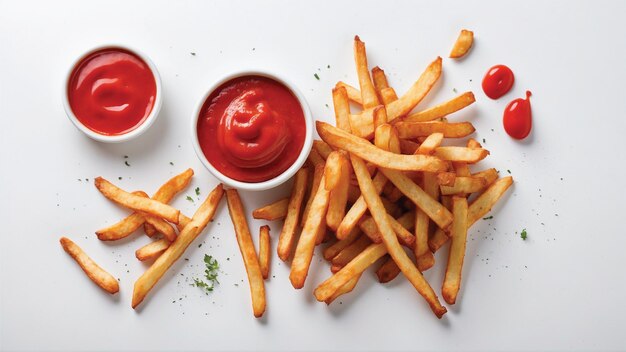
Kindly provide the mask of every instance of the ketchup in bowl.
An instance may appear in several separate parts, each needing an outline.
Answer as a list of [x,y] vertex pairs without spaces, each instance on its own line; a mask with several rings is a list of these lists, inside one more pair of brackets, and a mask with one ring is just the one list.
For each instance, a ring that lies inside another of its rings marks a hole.
[[303,109],[298,99],[291,90],[281,83],[268,77],[251,75],[234,78],[222,84],[209,95],[200,110],[196,128],[199,145],[208,162],[223,175],[238,181],[253,183],[267,181],[280,175],[296,162],[302,150],[306,136],[306,125]]
[[121,48],[105,48],[89,54],[76,64],[69,78],[67,88],[67,94],[70,107],[77,120],[91,131],[107,136],[117,136],[125,134],[136,129],[144,123],[154,108],[157,92],[157,86],[154,74],[147,63],[134,53]]

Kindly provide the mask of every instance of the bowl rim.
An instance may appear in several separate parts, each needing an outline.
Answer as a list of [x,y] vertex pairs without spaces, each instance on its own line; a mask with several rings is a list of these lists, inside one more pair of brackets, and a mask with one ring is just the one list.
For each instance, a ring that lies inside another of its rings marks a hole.
[[[242,69],[223,75],[212,84],[208,88],[199,101],[194,110],[191,122],[191,131],[192,143],[197,156],[210,173],[222,182],[231,187],[244,190],[259,191],[266,190],[277,187],[291,178],[304,164],[312,147],[313,141],[313,118],[308,104],[304,96],[291,81],[276,73],[270,70],[264,69]],[[282,84],[294,94],[298,101],[302,109],[305,122],[305,139],[298,158],[289,168],[279,175],[269,180],[258,182],[245,182],[233,179],[225,175],[216,169],[207,159],[200,146],[197,131],[197,123],[199,119],[201,110],[209,96],[218,88],[225,83],[236,78],[247,76],[259,76],[268,78],[276,81]]]
[[[149,129],[155,121],[161,109],[162,103],[162,84],[160,75],[155,65],[146,54],[140,51],[127,45],[117,44],[104,44],[92,48],[86,51],[71,63],[65,77],[63,84],[63,105],[67,116],[76,128],[92,139],[102,142],[109,143],[117,143],[127,141],[135,138],[142,134]],[[119,49],[127,51],[135,55],[145,62],[150,70],[155,80],[156,88],[156,95],[152,110],[146,119],[136,128],[126,133],[119,135],[106,135],[98,133],[90,129],[86,126],[77,118],[72,109],[69,100],[68,88],[71,77],[78,64],[85,58],[94,53],[106,49]]]

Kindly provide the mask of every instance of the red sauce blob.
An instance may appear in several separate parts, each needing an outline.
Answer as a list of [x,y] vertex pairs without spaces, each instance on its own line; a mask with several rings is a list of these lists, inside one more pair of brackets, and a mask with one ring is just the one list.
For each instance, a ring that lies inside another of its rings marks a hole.
[[279,175],[289,168],[297,159],[304,144],[306,129],[303,110],[296,96],[284,85],[272,79],[259,76],[246,76],[233,79],[221,85],[206,100],[201,110],[197,125],[197,132],[201,149],[209,162],[219,171],[225,175],[236,180],[246,182],[260,182],[269,180]]
[[153,74],[148,65],[135,54],[123,49],[115,48],[101,50],[93,53],[81,60],[72,71],[67,88],[70,106],[77,119],[88,128],[97,133],[104,135],[121,135],[129,132],[140,126],[151,113],[156,97],[156,82]]
[[521,140],[528,136],[532,127],[532,114],[530,100],[531,92],[527,90],[525,99],[521,98],[516,99],[509,103],[505,109],[503,117],[503,123],[505,131],[513,138]]
[[513,85],[514,81],[514,75],[510,68],[504,65],[496,65],[489,69],[482,82],[482,87],[485,94],[492,99],[498,99],[509,91]]

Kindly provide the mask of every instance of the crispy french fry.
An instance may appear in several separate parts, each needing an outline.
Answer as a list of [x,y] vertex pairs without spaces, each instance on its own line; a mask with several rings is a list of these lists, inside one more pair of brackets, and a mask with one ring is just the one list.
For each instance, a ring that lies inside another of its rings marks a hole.
[[359,83],[363,105],[364,109],[370,108],[380,104],[373,84],[369,72],[366,52],[365,43],[361,41],[359,37],[355,35],[354,42],[354,57]]
[[434,155],[442,160],[454,161],[461,162],[469,163],[470,164],[475,163],[483,159],[488,155],[489,155],[489,151],[485,149],[475,149],[460,147],[447,146],[445,147],[439,147],[435,149]]
[[144,222],[143,227],[144,225],[144,230],[145,234],[149,237],[153,237],[157,232],[157,231],[153,225]]
[[[357,226],[359,221],[367,210],[367,205],[362,195],[355,202],[349,210],[344,217],[337,230],[336,234],[337,238],[341,240],[347,237],[350,232]],[[382,192],[383,188],[387,181],[387,179],[382,173],[378,173],[374,176],[373,183],[375,188],[378,193]]]
[[321,156],[315,149],[311,149],[311,150],[307,159],[311,164],[315,166],[320,165],[324,165],[325,161],[324,160]]
[[389,218],[375,189],[369,174],[366,169],[363,160],[352,153],[351,161],[361,189],[371,214],[375,221],[381,233],[384,245],[389,253],[403,273],[416,289],[426,300],[437,317],[440,318],[447,312],[446,308],[441,305],[436,294],[401,247],[390,223]]
[[267,279],[269,275],[270,261],[270,229],[268,225],[264,225],[260,227],[259,238],[259,263],[263,279]]
[[313,178],[312,180],[310,193],[304,208],[301,219],[301,223],[304,224],[304,220],[308,217],[308,214],[316,192],[320,184],[320,182],[324,173],[324,169],[325,169],[324,165],[316,165],[314,171]]
[[350,124],[349,117],[350,113],[349,98],[347,91],[345,87],[338,87],[333,89],[332,93],[334,109],[336,121],[336,126],[341,129],[345,131],[350,131]]
[[117,280],[110,274],[103,269],[90,258],[81,248],[68,238],[62,237],[59,242],[63,248],[79,265],[85,273],[93,282],[106,291],[111,294],[116,294],[119,290],[119,285]]
[[404,122],[402,121],[395,124],[398,134],[400,138],[409,139],[428,136],[434,133],[442,133],[444,138],[460,138],[465,137],[473,133],[475,130],[474,126],[468,122],[453,123],[435,122]]
[[372,242],[367,236],[361,235],[358,239],[348,246],[334,257],[331,261],[331,264],[335,266],[342,267],[349,263],[352,260],[360,253],[368,247]]
[[324,258],[329,261],[337,255],[344,249],[354,242],[361,234],[359,227],[355,227],[349,234],[348,236],[343,239],[336,242],[330,246],[324,249],[323,254]]
[[316,124],[318,132],[322,139],[332,146],[338,147],[350,152],[378,166],[390,169],[397,170],[431,171],[432,172],[442,171],[448,167],[444,162],[435,157],[419,155],[403,155],[390,153],[374,146],[364,139],[359,138],[321,121],[317,121]]
[[380,283],[386,283],[392,281],[401,272],[400,269],[395,262],[390,256],[386,255],[386,259],[376,271],[376,274]]
[[337,151],[333,151],[329,156],[326,161],[325,168],[325,186],[326,190],[330,191],[336,188],[340,183],[342,177],[344,163],[347,163],[347,158],[343,152]]
[[468,30],[462,29],[453,47],[449,56],[451,58],[460,58],[466,55],[470,49],[473,43],[473,32]]
[[185,228],[180,232],[176,239],[167,249],[162,255],[158,257],[155,261],[141,276],[135,283],[134,288],[132,302],[132,307],[135,308],[141,303],[149,292],[175,261],[179,259],[182,254],[196,237],[199,235],[213,217],[221,199],[223,194],[223,187],[220,183],[209,195],[196,212]]
[[[170,242],[175,240],[177,235],[174,229],[170,224],[165,221],[161,219],[145,213],[146,212],[138,212],[143,216],[145,221],[144,225],[148,225],[152,227],[156,231],[162,233]],[[145,192],[141,191],[137,191],[132,193],[133,194],[145,198],[150,198]]]
[[281,199],[254,210],[252,214],[254,219],[261,219],[271,221],[282,219],[286,217],[289,203],[289,198],[281,198]]
[[[429,238],[428,244],[431,251],[434,253],[446,243],[449,239],[449,235],[441,228],[436,228],[435,232],[431,238]],[[446,209],[452,210],[452,196],[442,196],[441,201]]]
[[433,107],[407,116],[403,121],[408,122],[423,122],[432,121],[446,116],[457,111],[461,110],[475,102],[475,98],[473,92],[466,92],[448,101]]
[[[400,140],[401,153],[404,154],[411,155],[415,153],[418,149],[420,145],[420,144],[409,140],[401,139]],[[440,137],[443,138],[443,136]]]
[[230,189],[225,192],[230,216],[234,226],[238,244],[245,266],[249,282],[252,300],[253,314],[258,318],[262,316],[265,311],[266,306],[265,289],[259,258],[256,253],[242,203],[238,193],[236,189]]
[[453,172],[443,172],[437,174],[437,181],[440,186],[452,186],[455,184],[456,174]]
[[448,304],[454,304],[460,287],[462,274],[462,269],[465,252],[468,226],[468,206],[466,197],[455,197],[453,199],[453,208],[454,220],[451,229],[451,244],[445,276],[442,289],[442,295]]
[[478,149],[482,148],[482,145],[477,141],[473,138],[470,138],[467,143],[467,147],[470,148],[474,149]]
[[152,260],[157,258],[170,246],[171,242],[165,238],[149,243],[136,250],[135,254],[137,259],[141,261],[145,261]]
[[513,183],[513,179],[510,175],[494,182],[490,187],[481,194],[470,204],[468,212],[468,222],[469,226],[473,225],[477,221],[488,213],[495,204],[506,191]]
[[455,181],[453,186],[441,186],[441,194],[446,195],[460,195],[464,194],[477,192],[483,189],[487,184],[487,179],[480,177],[468,176],[470,177],[455,177]]
[[433,267],[435,263],[435,259],[433,253],[429,251],[424,254],[418,258],[416,259],[416,263],[417,267],[420,272],[423,272]]
[[344,82],[340,81],[336,84],[336,88],[343,87],[346,91],[349,100],[359,105],[363,104],[361,96],[361,92],[356,88]]
[[397,100],[399,98],[398,97],[394,89],[390,87],[386,88],[384,88],[379,92],[381,101],[382,99],[383,104],[388,105]]
[[495,168],[491,168],[489,169],[474,173],[470,176],[484,178],[486,181],[486,187],[490,186],[494,182],[498,179],[498,174],[496,169]]
[[328,305],[329,305],[340,296],[348,293],[352,291],[355,287],[359,280],[361,276],[362,275],[357,275],[348,281],[345,285],[341,287],[330,297],[324,302]]
[[[326,182],[327,190],[330,190],[330,198],[326,218],[326,224],[331,230],[336,231],[345,215],[348,198],[351,168],[348,159],[344,153],[334,152],[337,157],[330,156],[326,165],[325,174],[329,175],[334,172],[338,172],[338,175],[332,175],[332,178],[336,178],[335,185],[332,185],[329,189],[329,181]],[[338,165],[338,169],[329,170],[330,163]]]
[[279,236],[279,240],[277,248],[277,252],[280,259],[286,262],[291,254],[296,230],[299,224],[300,211],[301,209],[306,189],[308,174],[308,170],[304,169],[300,169],[296,174],[290,199],[289,200],[287,213],[282,230]]
[[180,211],[168,205],[152,199],[131,194],[117,187],[100,176],[95,179],[95,185],[102,194],[109,199],[123,206],[134,210],[143,212],[164,219],[173,223],[178,223]]
[[453,166],[456,176],[463,177],[467,177],[472,176],[469,167],[466,163],[460,162],[453,162]]
[[[416,240],[415,253],[416,258],[418,259],[424,255],[430,254],[428,245],[429,219],[428,215],[418,207],[416,209],[415,232],[414,230]],[[439,198],[439,186],[436,178],[436,174],[432,173],[424,173],[424,191],[434,200]]]
[[375,107],[373,111],[373,121],[375,128],[383,124],[387,124],[387,118],[386,111],[384,106],[380,105],[380,106]]
[[388,88],[389,86],[386,75],[385,76],[384,70],[377,66],[376,66],[371,70],[372,74],[372,78],[375,90],[378,92],[385,88]]
[[308,214],[304,221],[304,226],[301,233],[292,262],[290,276],[290,280],[294,288],[299,289],[303,287],[308,273],[315,245],[320,232],[320,227],[325,224],[325,216],[329,201],[329,192],[324,188],[325,178],[322,171],[322,177],[316,191],[312,194],[313,200],[310,206]]
[[313,147],[323,159],[327,159],[329,155],[333,150],[328,144],[323,141],[319,140],[314,140],[313,143]]

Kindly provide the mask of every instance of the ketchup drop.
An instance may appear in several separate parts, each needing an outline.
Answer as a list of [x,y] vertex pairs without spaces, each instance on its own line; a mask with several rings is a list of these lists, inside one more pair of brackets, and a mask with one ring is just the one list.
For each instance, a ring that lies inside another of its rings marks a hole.
[[532,126],[532,113],[529,99],[531,95],[531,91],[526,91],[526,98],[518,98],[510,102],[505,109],[503,117],[503,123],[505,131],[513,138],[520,140],[526,138],[530,133]]
[[504,65],[496,65],[489,69],[482,82],[482,87],[485,94],[492,99],[497,99],[501,97],[509,91],[513,85],[514,81],[514,75],[510,68]]

